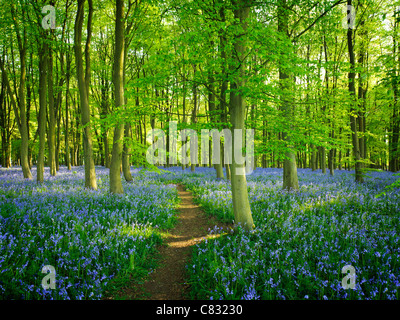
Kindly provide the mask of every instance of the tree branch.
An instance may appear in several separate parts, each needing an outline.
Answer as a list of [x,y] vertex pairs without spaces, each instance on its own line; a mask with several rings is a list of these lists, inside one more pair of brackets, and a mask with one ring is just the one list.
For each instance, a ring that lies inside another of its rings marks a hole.
[[294,37],[293,38],[292,42],[298,41],[297,40],[297,39],[309,30],[323,17],[335,7],[339,5],[339,4],[346,3],[346,1],[342,0],[340,0],[335,3],[327,10],[320,15],[317,19],[315,19],[313,23],[312,23],[306,28],[304,30]]

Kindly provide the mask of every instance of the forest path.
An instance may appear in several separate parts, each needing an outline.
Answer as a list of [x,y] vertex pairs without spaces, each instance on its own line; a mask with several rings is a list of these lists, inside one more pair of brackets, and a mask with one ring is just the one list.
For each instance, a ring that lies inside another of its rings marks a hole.
[[188,299],[188,293],[189,285],[185,281],[185,267],[191,256],[191,249],[196,243],[204,238],[209,236],[209,230],[216,226],[228,229],[231,225],[218,222],[213,218],[206,215],[193,201],[193,197],[190,191],[185,190],[185,186],[177,185],[177,188],[181,202],[178,208],[179,213],[177,225],[172,229],[168,230],[168,234],[164,245],[160,247],[159,252],[161,259],[158,264],[158,266],[149,276],[139,290],[143,292],[138,296],[138,292],[126,292],[128,299],[157,300],[183,300]]

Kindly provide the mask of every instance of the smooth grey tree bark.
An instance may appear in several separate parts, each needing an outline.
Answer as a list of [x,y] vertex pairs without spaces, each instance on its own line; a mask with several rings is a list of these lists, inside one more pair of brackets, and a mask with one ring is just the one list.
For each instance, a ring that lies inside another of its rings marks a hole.
[[[356,77],[355,68],[355,59],[353,39],[353,30],[350,28],[348,28],[347,35],[347,40],[349,57],[350,65],[350,71],[348,75],[348,86],[351,99],[350,114],[351,135],[352,139],[353,151],[353,156],[355,163],[355,181],[360,183],[363,182],[361,159],[359,143],[358,132],[357,119],[355,114],[356,110],[356,96],[355,81]],[[352,0],[347,0],[348,7],[352,5]]]
[[81,46],[83,21],[84,17],[84,5],[86,0],[78,0],[78,9],[74,29],[74,44],[76,67],[80,98],[81,114],[81,123],[83,127],[84,164],[85,168],[85,187],[91,189],[97,189],[97,184],[96,177],[93,154],[92,135],[90,124],[89,88],[90,78],[90,46],[92,30],[92,23],[93,7],[92,0],[88,0],[89,10],[87,28],[87,37],[85,49],[85,59],[86,65],[84,70],[83,63],[83,59]]
[[[116,12],[115,35],[114,66],[113,76],[115,104],[116,109],[124,105],[125,101],[124,96],[124,78],[123,74],[124,70],[124,65],[125,37],[124,33],[125,29],[124,14],[124,0],[116,0]],[[110,169],[110,193],[123,194],[123,189],[121,177],[121,170],[123,146],[123,141],[125,125],[121,120],[115,127],[114,132],[112,154]]]
[[[290,136],[286,132],[282,132],[282,139],[287,143],[284,162],[283,165],[283,190],[298,190],[299,188],[296,160],[296,155],[291,144]],[[290,91],[290,81],[292,81],[289,75],[287,68],[283,66],[284,64],[281,60],[279,67],[279,80],[282,93],[281,104],[281,109],[289,127],[291,127],[291,124],[293,116],[293,106],[290,102],[287,97]],[[284,36],[288,37],[288,9],[286,0],[280,0],[278,8],[278,31]],[[285,58],[282,53],[282,60]]]
[[[236,128],[245,132],[245,110],[246,112],[245,98],[242,91],[245,84],[244,61],[246,53],[246,43],[245,41],[247,29],[247,20],[250,12],[249,1],[241,0],[236,1],[232,0],[235,22],[240,30],[234,35],[232,52],[234,52],[231,57],[232,63],[231,69],[237,69],[230,83],[230,101],[229,105],[230,115],[230,120],[232,127],[232,133]],[[249,231],[255,228],[252,216],[248,195],[246,174],[245,173],[245,164],[238,163],[238,159],[234,156],[232,160],[231,170],[231,182],[233,209],[235,218],[235,224],[240,224],[245,230]],[[234,134],[232,135],[233,147],[237,142]]]
[[37,183],[43,183],[44,179],[44,156],[45,152],[46,132],[46,122],[47,100],[47,67],[48,69],[47,55],[48,47],[46,43],[40,44],[39,55],[39,117],[38,121],[39,139],[39,150],[37,162]]

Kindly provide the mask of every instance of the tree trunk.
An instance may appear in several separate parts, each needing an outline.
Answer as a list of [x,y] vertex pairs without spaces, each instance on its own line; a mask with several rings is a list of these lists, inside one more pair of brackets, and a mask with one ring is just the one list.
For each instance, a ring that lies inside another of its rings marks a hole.
[[46,122],[47,100],[47,76],[48,60],[47,62],[48,47],[46,43],[43,43],[40,48],[39,57],[39,117],[38,121],[39,139],[39,150],[37,164],[37,183],[43,183],[44,179],[44,160],[46,132]]
[[[235,53],[231,58],[235,65],[231,68],[237,69],[236,73],[231,81],[230,104],[229,103],[232,128],[232,133],[236,129],[244,131],[245,127],[244,123],[246,106],[242,91],[244,84],[244,67],[243,62],[245,57],[246,49],[245,36],[247,29],[247,24],[246,20],[249,15],[250,9],[247,5],[247,1],[243,0],[236,1],[232,0],[234,7],[234,16],[240,30],[241,36],[235,35],[233,43]],[[233,156],[231,178],[232,198],[234,215],[236,224],[240,224],[245,230],[252,230],[254,226],[248,195],[247,184],[244,164],[239,164],[235,156]],[[235,135],[232,136],[232,145],[236,147],[235,139]]]
[[[131,134],[131,125],[129,121],[124,124],[124,137],[123,143],[122,164],[122,168],[124,177],[127,182],[133,181],[130,169],[130,156],[131,150],[130,146]],[[123,87],[125,91],[126,79],[125,73],[126,67],[127,56],[128,48],[128,43],[127,38],[125,38],[124,46],[123,67]],[[124,93],[124,104],[126,107],[128,100]],[[129,32],[130,28],[128,27],[126,31],[125,37],[129,37]]]
[[[359,69],[358,80],[359,84],[358,89],[358,101],[360,108],[357,119],[358,125],[358,129],[360,133],[359,137],[360,159],[366,159],[366,147],[365,130],[366,132],[365,123],[366,103],[367,85],[364,79],[364,69],[365,59],[367,48],[367,42],[368,38],[364,20],[359,22],[359,27],[360,39],[361,43],[359,47],[359,52],[358,65]],[[362,169],[365,164],[361,163],[360,165]]]
[[[108,99],[108,86],[105,72],[103,72],[101,81],[102,85],[101,90],[101,112],[100,116],[103,121],[107,116],[108,114],[109,97]],[[110,156],[109,151],[108,134],[108,130],[107,126],[102,123],[101,128],[101,134],[103,143],[104,151],[103,149],[104,159],[104,164],[106,168],[110,168]]]
[[[30,120],[32,101],[33,100],[32,96],[33,84],[32,86],[33,72],[33,65],[32,67],[33,61],[33,52],[31,52],[30,56],[29,79],[27,82],[27,100],[26,98],[27,104],[26,112],[27,124],[27,133],[29,140],[30,138],[30,130],[29,126]],[[33,165],[32,161],[33,155],[32,149],[32,145],[31,144],[30,146],[28,142],[28,156],[29,167],[31,170]],[[34,142],[36,139],[36,135],[35,133]]]
[[[282,139],[287,143],[286,147],[289,150],[285,152],[285,157],[283,165],[283,190],[298,190],[299,188],[295,153],[291,144],[290,138],[286,132],[282,132]],[[279,67],[279,81],[282,92],[281,103],[281,108],[283,112],[283,115],[290,127],[292,119],[292,105],[288,99],[283,96],[290,94],[290,87],[289,83],[290,79],[287,68],[282,66],[286,63],[281,60]],[[284,37],[288,37],[288,9],[286,0],[279,1],[278,14],[278,30]],[[285,58],[283,53],[281,59]]]
[[[265,120],[263,120],[262,138],[262,142],[265,147],[268,143],[268,138],[267,125],[267,121]],[[267,154],[265,150],[264,150],[262,154],[261,163],[262,168],[267,168]]]
[[[221,70],[222,80],[220,86],[220,100],[218,105],[218,109],[214,116],[215,123],[218,123],[218,127],[220,126],[220,122],[227,123],[227,111],[226,92],[228,89],[227,70],[226,66],[227,60],[226,48],[227,44],[227,40],[223,30],[220,30],[219,32],[221,63],[222,63]],[[223,144],[221,141],[220,148],[221,152],[220,163],[214,164],[214,167],[216,170],[217,179],[224,179],[224,174],[223,170],[224,164],[222,160],[223,158]],[[225,22],[225,8],[221,7],[219,12],[221,21]],[[228,169],[229,169],[227,164],[226,169],[226,173],[229,174]]]
[[[394,95],[393,104],[393,110],[390,121],[389,138],[389,171],[394,172],[398,172],[399,162],[399,155],[398,151],[399,149],[400,127],[400,117],[399,106],[400,92],[398,83],[397,78],[400,76],[397,74],[392,80],[392,84]],[[396,54],[398,55],[400,51],[400,41],[398,45],[396,35],[393,38],[393,56],[395,61]],[[398,31],[399,21],[395,18],[395,27],[394,25],[395,35]],[[398,17],[398,12],[394,15]],[[399,60],[397,63],[400,63],[400,57]]]
[[[331,177],[332,176],[334,175],[335,161],[336,150],[333,148],[329,150],[328,159],[328,165]],[[331,139],[334,139],[334,132],[332,129],[331,135]]]
[[329,152],[329,165],[330,175],[332,176],[334,175],[334,171],[336,167],[335,162],[336,153],[336,149],[331,149]]
[[25,91],[26,83],[26,34],[24,34],[24,42],[23,46],[20,46],[20,51],[21,73],[20,77],[19,98],[19,103],[20,117],[21,125],[20,123],[21,143],[20,149],[21,163],[24,178],[28,179],[32,179],[32,175],[30,169],[28,155],[29,140],[28,129],[28,123],[26,117]]
[[8,89],[7,88],[7,84],[6,73],[2,71],[2,83],[0,97],[0,126],[2,142],[2,159],[1,166],[8,169],[11,165],[10,156],[11,158],[11,137],[12,133],[11,118],[11,107],[7,101],[6,97]]
[[93,12],[92,0],[88,0],[89,6],[89,13],[87,27],[87,38],[85,50],[86,69],[84,71],[81,45],[82,33],[82,29],[84,17],[84,8],[85,0],[78,0],[78,10],[75,23],[74,45],[76,66],[78,83],[80,97],[81,115],[81,120],[83,128],[84,163],[85,167],[85,187],[91,189],[97,189],[96,175],[93,156],[92,137],[90,122],[89,89],[90,77],[90,49],[92,16]]
[[[208,93],[208,101],[209,113],[209,117],[212,123],[215,123],[215,113],[216,109],[214,89],[214,83],[215,77],[214,79],[213,71],[209,71],[208,78],[208,86],[210,89]],[[209,167],[213,166],[212,159],[212,141],[213,140],[209,139],[208,144],[208,155]],[[211,47],[213,47],[213,42],[211,42]],[[214,167],[216,169],[217,169],[215,165]]]
[[65,118],[65,163],[69,171],[71,170],[70,152],[69,145],[69,98],[70,90],[69,92],[70,85],[70,81],[71,73],[70,74],[71,63],[70,56],[67,52],[67,60],[66,81],[66,86],[65,107],[66,111]]
[[[133,179],[130,170],[130,158],[129,156],[131,152],[131,149],[128,141],[124,141],[123,151],[122,164],[124,177],[127,182],[131,182]],[[125,139],[130,139],[131,135],[131,125],[130,123],[126,123],[124,127],[124,133]]]
[[320,164],[321,164],[320,166],[323,174],[326,174],[326,151],[325,147],[320,147]]
[[318,170],[317,169],[317,162],[316,151],[314,149],[314,145],[312,144],[311,143],[310,148],[312,151],[311,158],[311,163],[312,171]]
[[[194,82],[192,90],[193,96],[193,109],[192,113],[191,122],[192,125],[196,124],[197,110],[198,106],[197,105],[197,86],[195,78],[196,74],[196,65],[193,65],[193,74]],[[193,153],[196,152],[197,152],[197,147],[196,150],[190,150],[191,156],[191,160],[194,159],[198,158],[196,157],[194,157]],[[191,172],[195,172],[195,168],[196,164],[191,161],[191,167]]]
[[[355,61],[353,39],[353,32],[351,28],[348,28],[347,34],[348,50],[350,63],[351,67],[350,71],[348,75],[348,86],[351,99],[350,116],[351,134],[352,138],[353,152],[353,158],[355,162],[355,181],[360,183],[363,182],[363,178],[361,169],[361,162],[358,133],[357,124],[357,119],[355,116],[356,99],[355,80]],[[351,6],[352,4],[352,0],[347,0],[347,4]]]
[[[56,109],[58,114],[57,117],[57,132],[56,145],[55,156],[56,170],[58,173],[59,169],[59,158],[60,152],[61,136],[60,138],[61,130],[61,106],[60,104]],[[61,100],[60,103],[61,104]]]
[[60,138],[61,132],[61,128],[62,108],[62,104],[63,94],[62,90],[59,89],[63,87],[64,81],[64,76],[65,72],[64,67],[64,53],[63,50],[60,54],[60,69],[58,77],[58,81],[55,82],[58,83],[58,88],[57,98],[55,103],[55,107],[57,127],[57,135],[56,140],[55,159],[56,169],[57,173],[59,170],[59,166],[60,162],[59,160],[60,154],[61,136]]
[[56,146],[55,137],[55,132],[56,124],[55,113],[53,83],[53,58],[52,49],[53,48],[49,47],[48,60],[47,58],[48,66],[48,72],[47,76],[48,84],[48,106],[49,104],[48,113],[49,126],[48,129],[48,141],[49,159],[49,163],[51,177],[56,175],[56,167],[55,150]]
[[[113,79],[115,94],[114,93],[115,101],[115,108],[117,109],[124,105],[125,101],[124,96],[124,87],[123,85],[125,38],[124,33],[125,29],[124,16],[124,0],[116,0],[116,12],[115,35],[114,67]],[[124,128],[125,127],[123,122],[119,122],[114,129],[114,133],[111,164],[110,167],[110,193],[123,194],[123,190],[120,171],[122,159]]]

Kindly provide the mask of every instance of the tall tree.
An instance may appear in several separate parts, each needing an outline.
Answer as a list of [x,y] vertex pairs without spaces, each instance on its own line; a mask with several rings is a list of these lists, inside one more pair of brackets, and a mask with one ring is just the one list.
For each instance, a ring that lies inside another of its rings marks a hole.
[[[131,140],[131,124],[129,120],[124,124],[124,136],[122,158],[122,168],[124,177],[127,182],[131,182],[133,180],[130,169],[130,160],[131,146],[130,148]],[[130,40],[130,35],[131,31],[134,26],[134,19],[128,23],[126,29],[124,24],[124,47],[123,70],[123,84],[124,90],[127,83],[126,71],[127,67],[127,57],[129,48]],[[128,16],[132,9],[133,11],[133,2],[129,1],[129,6],[127,10]],[[124,105],[127,105],[128,101],[127,97],[124,92]],[[138,5],[138,1],[135,1],[136,9]],[[125,20],[128,17],[124,17]]]
[[78,9],[75,22],[74,31],[74,40],[75,60],[80,98],[81,114],[81,124],[83,127],[83,138],[85,170],[85,188],[97,189],[96,175],[95,170],[93,155],[92,136],[90,122],[89,90],[90,78],[90,48],[92,32],[92,27],[93,5],[92,0],[88,0],[89,10],[87,24],[87,36],[85,50],[85,56],[86,68],[83,67],[83,58],[81,45],[82,39],[82,31],[84,16],[84,7],[86,0],[78,0]]
[[49,155],[48,159],[50,170],[50,174],[55,177],[56,173],[56,138],[55,134],[56,124],[55,103],[54,98],[54,90],[53,67],[53,49],[51,43],[48,47],[48,56],[47,60],[48,64],[47,72],[48,72],[47,76],[48,86],[47,84],[48,92],[48,113],[47,111],[48,117],[48,147]]
[[[246,108],[244,91],[245,87],[245,67],[244,63],[247,52],[246,41],[247,26],[250,9],[250,1],[242,0],[232,0],[233,10],[236,25],[237,29],[234,35],[233,43],[233,47],[231,59],[231,71],[235,70],[230,83],[230,100],[229,105],[230,115],[230,119],[233,133],[236,128],[245,132],[245,116]],[[248,195],[246,174],[244,164],[240,164],[235,155],[232,160],[231,184],[232,192],[233,210],[236,224],[241,224],[245,230],[252,230],[254,226]],[[233,135],[232,143],[234,147],[238,143],[235,135]]]
[[[124,0],[116,0],[116,11],[115,34],[114,64],[113,77],[114,89],[115,107],[117,110],[125,104],[124,91],[124,68],[125,34],[124,7],[125,9]],[[116,125],[114,132],[112,154],[110,169],[110,193],[122,194],[123,190],[120,171],[121,167],[123,147],[124,130],[125,128],[124,123],[121,119]]]
[[[356,91],[355,84],[356,75],[355,71],[356,69],[353,36],[353,29],[349,27],[347,30],[347,41],[349,58],[350,66],[350,70],[348,74],[348,85],[350,96],[350,119],[351,131],[353,150],[353,156],[355,163],[355,180],[358,182],[363,182],[363,177],[361,163],[361,159],[358,132],[357,119],[356,115],[357,109]],[[347,0],[348,9],[352,7],[352,0]]]
[[[296,159],[296,155],[293,149],[292,143],[287,131],[282,133],[283,140],[287,142],[283,170],[283,189],[288,190],[298,190],[299,186],[298,181]],[[289,64],[285,60],[285,55],[282,51],[282,59],[279,66],[279,78],[281,90],[282,90],[281,107],[284,117],[289,125],[291,126],[293,114],[293,104],[289,101],[287,97],[290,96],[291,84],[294,80],[289,76]],[[289,11],[286,0],[280,0],[278,6],[278,32],[282,34],[283,39],[288,39],[289,33],[288,25]]]
[[[27,44],[27,36],[25,24],[23,24],[22,37],[18,27],[18,23],[14,20],[14,24],[16,28],[19,52],[20,52],[20,68],[21,72],[20,76],[19,93],[19,100],[20,122],[18,125],[21,135],[21,144],[20,148],[21,164],[24,178],[28,179],[32,179],[32,175],[30,170],[28,156],[29,139],[28,130],[28,125],[26,113],[26,96],[25,92],[26,88],[26,72],[27,64],[26,66]],[[25,19],[25,10],[26,9],[22,8],[22,19]],[[14,111],[17,113],[17,110]]]
[[394,20],[393,41],[393,67],[391,72],[392,76],[391,85],[393,89],[393,95],[392,108],[393,108],[389,126],[391,134],[389,136],[389,170],[393,172],[400,170],[399,152],[400,132],[400,109],[399,105],[400,97],[400,91],[399,82],[400,74],[398,70],[400,70],[400,45],[399,32],[400,30],[399,26],[400,22],[400,10],[397,8],[394,13],[395,21]]
[[46,128],[47,94],[47,75],[48,63],[47,59],[48,47],[47,43],[45,40],[41,43],[39,43],[39,115],[38,120],[39,142],[39,151],[37,163],[37,183],[43,183],[44,179],[44,160],[46,136]]
[[6,73],[2,71],[2,76],[0,98],[0,122],[1,138],[2,142],[1,147],[2,147],[2,151],[1,155],[2,159],[1,166],[8,169],[11,165],[11,138],[13,131],[14,125],[12,125],[12,108],[9,103],[7,97],[8,90],[7,85]]

